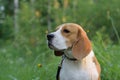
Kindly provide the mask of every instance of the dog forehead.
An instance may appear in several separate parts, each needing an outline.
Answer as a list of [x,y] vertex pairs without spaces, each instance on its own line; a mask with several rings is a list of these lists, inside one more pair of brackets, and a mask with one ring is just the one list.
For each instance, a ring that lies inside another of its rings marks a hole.
[[72,31],[73,32],[78,31],[79,28],[80,30],[80,26],[76,24],[72,23],[67,23],[65,24],[60,25],[55,29],[57,30],[61,30],[61,31],[66,29]]
[[64,29],[71,31],[69,32],[74,32],[78,31],[79,27],[78,29],[78,26],[71,24],[67,24],[63,26],[62,29],[62,30],[66,30]]

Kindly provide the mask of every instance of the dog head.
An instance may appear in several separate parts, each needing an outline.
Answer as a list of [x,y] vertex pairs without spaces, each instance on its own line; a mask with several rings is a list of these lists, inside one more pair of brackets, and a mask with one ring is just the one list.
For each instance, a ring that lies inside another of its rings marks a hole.
[[87,36],[86,33],[80,25],[72,23],[65,23],[67,24],[63,24],[59,26],[58,26],[56,31],[48,34],[47,36],[48,42],[48,46],[55,51],[55,55],[58,56],[62,55],[64,50],[72,49],[70,50],[72,50],[72,54],[76,59],[80,59],[83,58],[88,55],[88,54],[91,50],[91,45],[90,41]]

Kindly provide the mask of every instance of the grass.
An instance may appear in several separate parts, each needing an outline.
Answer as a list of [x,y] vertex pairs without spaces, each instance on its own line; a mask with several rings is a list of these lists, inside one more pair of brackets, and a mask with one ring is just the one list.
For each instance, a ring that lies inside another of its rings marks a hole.
[[[39,44],[40,45],[35,46],[31,46],[26,44],[22,44],[22,46],[20,45],[16,46],[14,43],[10,42],[9,45],[2,45],[0,48],[0,80],[55,80],[55,78],[57,67],[60,61],[60,59],[59,57],[55,57],[52,51],[48,49],[45,39],[44,37]],[[120,53],[120,46],[118,45],[102,45],[98,40],[98,42],[93,40],[93,48],[96,55],[101,65],[102,71],[102,72],[101,76],[102,80],[119,80],[120,78],[119,73],[120,75],[120,57],[119,59]],[[40,65],[41,63],[42,67],[38,65]]]
[[[38,53],[34,51],[33,53],[31,50],[32,53],[27,52],[27,51],[17,49],[16,50],[14,46],[6,46],[8,47],[1,48],[0,53],[0,80],[53,80],[53,79],[55,75],[56,74],[52,74],[54,73],[56,69],[54,68],[57,68],[57,61],[56,57],[53,56],[52,52],[48,50],[49,51],[41,51]],[[39,66],[39,64],[42,64],[42,67]]]
[[119,72],[120,67],[120,63],[119,59],[120,61],[119,55],[120,57],[120,46],[118,45],[110,45],[106,47],[101,47],[99,43],[99,45],[97,48],[96,45],[94,50],[99,61],[101,65],[102,71],[102,75],[101,73],[102,80],[119,80],[120,76],[119,77],[120,71]]

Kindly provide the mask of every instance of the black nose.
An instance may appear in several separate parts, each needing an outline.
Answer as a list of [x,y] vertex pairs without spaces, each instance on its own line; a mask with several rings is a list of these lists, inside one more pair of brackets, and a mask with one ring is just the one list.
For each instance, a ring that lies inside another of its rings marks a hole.
[[54,38],[54,34],[49,34],[48,33],[47,38],[49,41],[53,39]]

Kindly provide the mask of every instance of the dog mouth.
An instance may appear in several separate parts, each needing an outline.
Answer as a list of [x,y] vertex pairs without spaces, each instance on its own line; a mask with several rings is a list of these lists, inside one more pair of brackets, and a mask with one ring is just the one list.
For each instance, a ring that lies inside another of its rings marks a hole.
[[65,49],[60,50],[54,46],[52,42],[48,41],[48,47],[53,50],[58,51],[64,51]]
[[58,50],[53,44],[52,42],[48,41],[48,45],[50,49],[54,50]]

